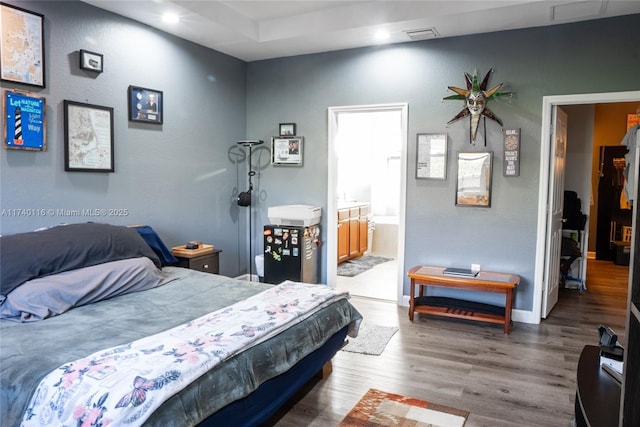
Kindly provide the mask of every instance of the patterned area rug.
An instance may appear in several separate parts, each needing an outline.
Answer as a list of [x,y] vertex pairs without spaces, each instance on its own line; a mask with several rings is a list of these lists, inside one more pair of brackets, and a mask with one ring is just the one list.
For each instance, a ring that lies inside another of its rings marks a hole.
[[341,349],[344,351],[372,355],[381,355],[390,340],[399,329],[398,327],[384,326],[369,324],[362,322],[359,329],[357,338],[349,338],[349,343]]
[[431,403],[426,401],[385,392],[370,388],[347,416],[340,423],[340,427],[365,426],[369,427],[386,426],[463,427],[468,417],[469,412],[441,405]]
[[362,273],[370,269],[376,265],[392,260],[388,258],[370,255],[364,255],[364,256],[346,261],[339,264],[337,270],[337,275],[342,276],[352,277]]

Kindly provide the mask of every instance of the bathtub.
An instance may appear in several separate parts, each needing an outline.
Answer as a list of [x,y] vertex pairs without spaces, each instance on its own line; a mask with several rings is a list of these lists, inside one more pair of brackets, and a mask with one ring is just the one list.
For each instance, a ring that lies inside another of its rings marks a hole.
[[399,216],[374,216],[370,219],[373,221],[374,227],[370,244],[372,255],[396,259],[397,256],[398,246],[398,232]]

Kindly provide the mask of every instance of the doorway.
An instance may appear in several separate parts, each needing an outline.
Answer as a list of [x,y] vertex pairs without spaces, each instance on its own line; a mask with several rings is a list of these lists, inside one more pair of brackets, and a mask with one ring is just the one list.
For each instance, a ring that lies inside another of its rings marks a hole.
[[[552,123],[551,117],[558,106],[565,105],[596,104],[602,103],[635,102],[640,101],[640,91],[590,94],[553,96],[543,97],[542,134],[540,166],[539,203],[535,271],[533,308],[531,315],[530,323],[539,323],[546,315],[543,305],[543,301],[548,293],[550,288],[548,281],[544,277],[545,268],[551,261],[545,253],[546,249],[546,233],[549,222],[548,207],[549,196],[555,189],[550,184],[552,152],[554,142],[547,138],[551,135]],[[629,261],[633,263],[633,259]]]
[[[327,281],[330,286],[345,288],[355,295],[390,300],[401,301],[404,273],[404,233],[406,188],[407,126],[407,104],[384,104],[359,106],[331,107],[328,112],[329,134],[327,209]],[[365,204],[368,208],[368,246],[363,258],[378,258],[386,260],[369,270],[352,277],[338,276],[338,209],[353,204]]]

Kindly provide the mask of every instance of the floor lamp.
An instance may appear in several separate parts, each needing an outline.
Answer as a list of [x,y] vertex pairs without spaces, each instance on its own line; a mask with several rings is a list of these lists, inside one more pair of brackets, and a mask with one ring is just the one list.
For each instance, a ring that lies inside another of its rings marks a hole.
[[253,185],[252,180],[253,176],[255,176],[256,172],[252,170],[252,166],[251,159],[253,146],[263,144],[264,140],[245,140],[241,141],[238,141],[238,144],[249,148],[249,152],[248,161],[249,165],[248,178],[249,187],[247,191],[238,193],[237,202],[239,206],[249,207],[249,276],[249,280],[253,282],[252,267],[253,263],[252,254],[252,215],[251,206]]

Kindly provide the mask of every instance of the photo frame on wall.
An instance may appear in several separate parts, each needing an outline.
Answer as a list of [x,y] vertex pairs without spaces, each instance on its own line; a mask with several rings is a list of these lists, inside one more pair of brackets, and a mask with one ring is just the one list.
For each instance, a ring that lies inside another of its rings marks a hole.
[[492,162],[493,152],[458,152],[457,161],[456,203],[456,206],[485,207],[491,207]]
[[[3,57],[0,66],[0,80],[7,81],[44,88],[45,84],[44,22],[44,15],[15,6],[0,2],[0,16],[2,20],[0,39],[0,51]],[[20,43],[14,43],[15,40],[20,40]]]
[[13,149],[37,151],[46,151],[46,122],[45,118],[46,106],[46,102],[44,97],[27,92],[4,90],[3,93],[4,131],[3,144],[6,149]]
[[65,165],[65,171],[96,172],[114,172],[114,125],[113,108],[71,101],[64,99],[64,137],[65,145],[64,149]]
[[417,134],[417,150],[416,179],[427,179],[446,180],[447,152],[447,134],[425,134]]
[[290,137],[286,138],[274,137],[272,139],[271,155],[272,165],[281,165],[302,166],[303,162],[303,137]]
[[294,123],[280,123],[279,126],[279,136],[295,136],[296,134],[296,124]]
[[103,55],[95,52],[91,52],[86,50],[80,50],[80,63],[79,65],[81,69],[98,73],[103,73]]
[[128,102],[129,120],[135,122],[143,122],[157,124],[163,124],[163,92],[157,90],[134,86],[129,86],[128,91]]

